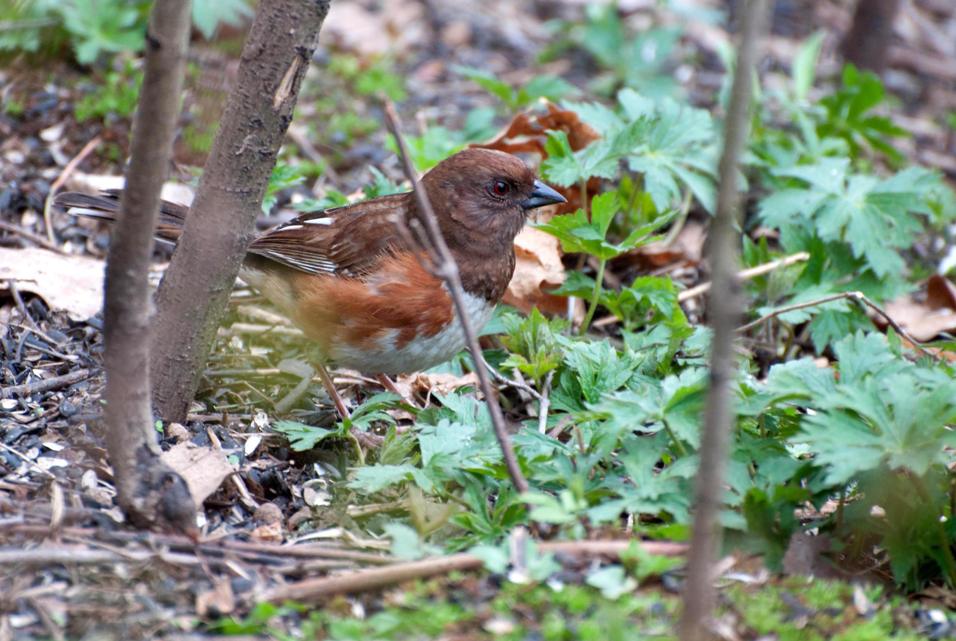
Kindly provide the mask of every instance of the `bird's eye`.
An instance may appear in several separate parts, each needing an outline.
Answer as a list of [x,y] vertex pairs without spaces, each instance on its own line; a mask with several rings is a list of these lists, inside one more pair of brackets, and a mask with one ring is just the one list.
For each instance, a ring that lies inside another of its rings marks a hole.
[[495,180],[491,185],[491,190],[492,194],[499,197],[503,197],[509,193],[511,189],[509,183],[503,180]]

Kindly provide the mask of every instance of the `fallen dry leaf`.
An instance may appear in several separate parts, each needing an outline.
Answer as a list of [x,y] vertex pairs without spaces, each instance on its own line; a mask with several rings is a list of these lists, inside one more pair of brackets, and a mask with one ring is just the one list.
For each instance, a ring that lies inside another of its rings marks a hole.
[[526,313],[535,307],[544,312],[555,314],[564,314],[567,304],[565,297],[552,295],[549,291],[561,285],[565,279],[565,271],[561,258],[560,244],[556,237],[531,227],[527,227],[515,238],[516,269],[504,297],[504,302]]
[[626,259],[632,258],[644,269],[658,269],[676,263],[682,265],[696,265],[700,263],[703,253],[703,248],[706,237],[704,225],[695,221],[688,221],[680,231],[674,241],[666,245],[662,242],[648,244],[627,255]]
[[[504,129],[490,141],[469,146],[503,151],[507,153],[535,153],[544,161],[548,155],[544,148],[548,130],[561,130],[567,135],[571,150],[578,151],[601,137],[594,129],[582,121],[575,111],[561,108],[544,99],[540,104],[544,106],[544,112],[537,106],[516,115]],[[582,207],[580,189],[578,185],[568,187],[554,186],[569,202],[551,208],[551,216],[572,212]],[[587,184],[587,190],[592,198],[600,186],[600,178],[591,178]]]
[[207,498],[217,490],[222,483],[234,470],[221,450],[196,445],[190,442],[180,442],[167,451],[163,452],[160,458],[164,463],[183,477],[187,484],[191,494],[197,505],[201,505]]
[[[956,287],[949,281],[940,275],[933,275],[927,280],[924,301],[912,295],[905,295],[887,304],[885,310],[887,314],[917,341],[931,340],[940,334],[956,332]],[[874,316],[875,321],[883,327],[885,323],[880,317]]]
[[284,540],[283,527],[281,522],[273,522],[264,524],[256,527],[248,533],[252,541],[279,543]]
[[0,248],[0,290],[7,290],[8,286],[4,281],[14,281],[18,291],[33,293],[43,298],[52,309],[65,311],[73,321],[83,321],[95,315],[101,309],[103,294],[104,262],[83,256],[58,254],[41,248],[30,248],[20,249]]
[[410,399],[417,397],[426,398],[431,394],[447,395],[462,387],[469,386],[477,388],[478,384],[478,378],[472,371],[462,376],[446,373],[420,373],[397,376],[394,382],[395,387],[401,394],[403,398]]
[[196,598],[196,612],[200,617],[219,616],[227,615],[234,611],[236,605],[235,598],[230,581],[227,577],[222,579],[217,579],[213,588],[199,593]]

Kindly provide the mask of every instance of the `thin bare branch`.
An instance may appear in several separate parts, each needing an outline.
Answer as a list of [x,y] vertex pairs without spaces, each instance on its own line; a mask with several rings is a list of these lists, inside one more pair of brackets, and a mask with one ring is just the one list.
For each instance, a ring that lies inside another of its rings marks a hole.
[[80,382],[89,378],[94,374],[91,369],[80,369],[74,370],[66,374],[25,384],[0,388],[0,398],[24,397],[28,397],[34,394],[56,390]]
[[385,102],[385,112],[387,127],[395,138],[406,176],[413,186],[417,204],[417,217],[427,237],[429,251],[435,273],[443,279],[452,298],[467,346],[474,362],[480,386],[490,413],[495,434],[502,452],[506,467],[513,484],[519,492],[527,492],[529,486],[521,471],[504,424],[504,418],[494,395],[488,372],[482,365],[483,359],[476,333],[468,316],[458,267],[441,233],[436,216],[426,193],[421,186],[411,161],[394,106],[389,100]]
[[106,379],[104,416],[107,429],[107,443],[120,503],[132,522],[142,526],[159,526],[185,532],[195,531],[195,506],[184,480],[160,461],[151,408],[149,374],[151,309],[148,279],[155,224],[159,213],[161,189],[167,174],[179,112],[190,18],[190,0],[162,0],[153,6],[148,27],[144,80],[133,125],[130,165],[120,203],[122,213],[114,226],[106,268],[104,312],[104,364]]
[[849,300],[873,311],[886,321],[886,323],[924,355],[937,360],[938,356],[923,347],[922,342],[916,339],[897,323],[889,314],[860,291],[849,291],[835,294],[804,302],[783,306],[737,328],[737,333],[742,333],[762,324],[771,319],[790,312],[818,306],[839,300]]
[[[749,280],[769,273],[777,269],[808,260],[810,255],[806,252],[799,252],[794,254],[750,268],[740,271],[737,276],[738,280]],[[707,292],[711,289],[712,282],[706,282],[678,293],[678,302],[684,302]]]
[[719,165],[719,182],[716,215],[710,231],[710,262],[713,273],[712,295],[709,300],[708,313],[713,329],[710,363],[710,382],[704,415],[699,467],[696,480],[694,520],[679,629],[680,641],[703,641],[710,638],[709,629],[715,599],[713,581],[714,563],[721,539],[717,519],[724,490],[723,482],[729,441],[734,419],[731,387],[736,370],[735,347],[735,330],[742,313],[740,290],[738,249],[740,242],[737,223],[739,206],[738,179],[740,158],[747,139],[752,89],[751,85],[758,39],[766,23],[768,0],[749,0],[739,6],[743,25],[724,133],[724,143]]
[[[808,260],[810,255],[806,252],[799,252],[794,254],[743,270],[737,273],[737,277],[739,281],[749,280],[769,273],[784,267]],[[711,289],[712,283],[708,281],[695,286],[681,292],[677,296],[678,302],[685,302],[706,293]],[[610,314],[594,322],[592,327],[602,327],[616,324],[622,320]]]
[[57,192],[75,170],[78,165],[101,143],[101,136],[96,136],[85,144],[78,154],[67,163],[64,169],[52,184],[44,204],[43,218],[49,243],[55,245],[55,241],[51,217],[53,202]]
[[[314,602],[333,595],[353,593],[371,590],[411,580],[445,574],[455,571],[477,570],[482,567],[483,561],[475,555],[462,553],[453,555],[390,565],[385,567],[368,569],[341,575],[306,580],[286,585],[265,594],[263,600],[279,603],[289,600],[305,603]],[[624,540],[620,541],[575,541],[538,543],[538,550],[586,558],[601,556],[616,557],[636,543],[648,554],[664,556],[679,556],[687,552],[686,544],[666,542]]]

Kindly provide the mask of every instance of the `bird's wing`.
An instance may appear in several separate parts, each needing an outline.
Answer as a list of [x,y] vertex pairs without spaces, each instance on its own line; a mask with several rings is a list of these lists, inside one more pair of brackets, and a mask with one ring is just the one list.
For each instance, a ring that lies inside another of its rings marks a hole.
[[373,270],[383,257],[401,251],[411,249],[396,227],[396,223],[403,224],[412,202],[409,193],[385,196],[343,207],[305,214],[267,232],[258,238],[249,246],[248,252],[303,272],[318,274],[334,274],[359,277]]

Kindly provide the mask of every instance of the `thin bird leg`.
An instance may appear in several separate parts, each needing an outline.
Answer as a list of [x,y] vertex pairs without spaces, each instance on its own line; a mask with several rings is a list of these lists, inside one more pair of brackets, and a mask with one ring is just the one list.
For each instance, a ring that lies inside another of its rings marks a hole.
[[342,419],[350,419],[351,417],[344,401],[335,388],[333,380],[325,366],[320,363],[316,363],[316,368],[322,383],[334,404],[337,411]]
[[387,391],[397,395],[402,398],[404,398],[404,396],[391,379],[387,375],[383,374],[378,374],[376,378],[380,385]]
[[[337,411],[342,419],[346,420],[351,418],[350,414],[343,400],[335,388],[333,380],[325,366],[320,363],[316,363],[316,369],[323,384],[326,390],[333,402]],[[365,432],[353,426],[350,430],[351,435],[357,440],[359,444],[369,449],[373,449],[381,446],[384,441],[383,437]]]
[[379,383],[385,390],[394,394],[413,407],[418,407],[418,405],[411,396],[406,396],[386,374],[379,374],[375,377]]

